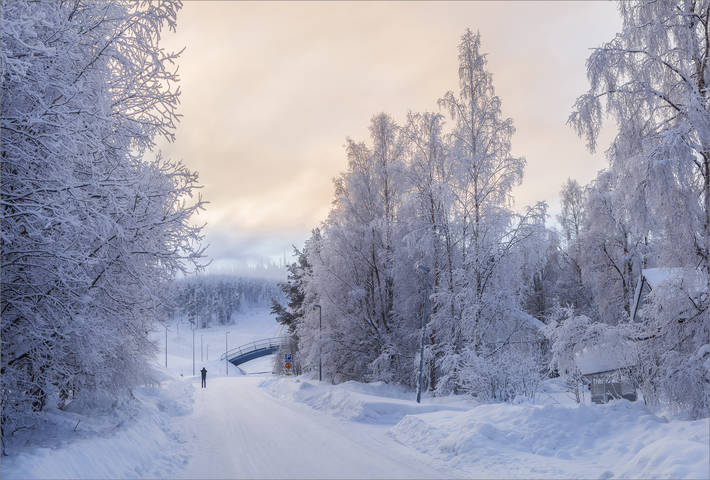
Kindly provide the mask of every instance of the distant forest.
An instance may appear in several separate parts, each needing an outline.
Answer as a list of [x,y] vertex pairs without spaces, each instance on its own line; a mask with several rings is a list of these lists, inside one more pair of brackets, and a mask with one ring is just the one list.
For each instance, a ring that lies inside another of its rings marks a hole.
[[198,328],[204,328],[216,325],[223,325],[235,323],[231,315],[247,308],[270,306],[273,299],[280,299],[283,295],[275,280],[231,275],[199,275],[177,280],[171,286],[171,301],[167,310],[170,318],[175,318],[179,321],[196,322]]

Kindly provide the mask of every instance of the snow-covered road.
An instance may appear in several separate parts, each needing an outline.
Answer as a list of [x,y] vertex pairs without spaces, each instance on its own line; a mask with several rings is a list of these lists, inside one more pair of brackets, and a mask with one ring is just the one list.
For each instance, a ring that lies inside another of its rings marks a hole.
[[[236,325],[201,330],[196,339],[196,370],[208,369],[208,389],[201,389],[199,376],[192,377],[192,331],[170,330],[167,370],[160,355],[155,366],[160,381],[134,389],[135,401],[127,403],[108,398],[102,408],[91,411],[50,411],[52,423],[24,434],[24,440],[11,445],[10,456],[0,459],[0,478],[424,478],[709,478],[710,469],[708,420],[685,421],[655,416],[639,402],[618,401],[607,405],[575,404],[557,379],[547,380],[535,401],[516,404],[478,404],[468,396],[424,397],[421,404],[414,403],[412,391],[391,384],[347,382],[335,386],[305,378],[271,376],[274,357],[264,357],[228,370],[218,356],[229,330],[231,346],[278,334],[278,327],[264,310],[241,314]],[[205,347],[205,362],[199,361],[201,342]]]
[[183,418],[177,427],[184,439],[189,439],[190,459],[184,470],[175,476],[187,478],[389,478],[395,477],[418,478],[452,477],[456,473],[443,466],[438,469],[432,459],[394,441],[386,435],[387,426],[345,422],[304,405],[274,398],[258,386],[265,379],[258,375],[215,379],[208,382],[208,388],[196,391],[193,413]]

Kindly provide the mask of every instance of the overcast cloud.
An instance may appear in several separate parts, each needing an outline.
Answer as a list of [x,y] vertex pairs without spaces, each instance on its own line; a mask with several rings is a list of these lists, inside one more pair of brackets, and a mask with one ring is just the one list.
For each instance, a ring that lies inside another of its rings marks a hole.
[[164,44],[171,49],[187,47],[180,61],[183,118],[175,142],[160,148],[199,172],[205,198],[212,202],[198,220],[207,222],[208,254],[215,259],[212,269],[236,268],[260,258],[281,259],[293,243],[300,246],[310,232],[328,213],[333,193],[332,178],[345,169],[344,138],[366,139],[369,118],[383,110],[401,121],[408,111],[437,110],[436,100],[448,90],[457,90],[457,43],[466,26],[479,31],[505,115],[512,117],[518,131],[513,139],[514,154],[525,156],[528,162],[522,186],[515,190],[517,207],[544,200],[557,212],[559,187],[568,176],[586,184],[605,163],[602,154],[589,155],[582,142],[565,123],[575,98],[587,88],[585,62],[591,48],[613,37],[621,25],[613,3],[603,2],[380,3],[206,2],[186,2],[179,16],[177,34],[165,33]]

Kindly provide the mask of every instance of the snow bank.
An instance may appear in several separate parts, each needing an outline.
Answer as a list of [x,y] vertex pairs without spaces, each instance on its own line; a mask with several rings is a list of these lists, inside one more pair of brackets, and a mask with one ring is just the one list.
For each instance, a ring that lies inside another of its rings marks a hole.
[[26,447],[13,447],[10,456],[3,458],[0,472],[3,479],[22,478],[107,478],[168,477],[184,464],[188,457],[185,445],[181,443],[172,428],[173,419],[191,413],[193,388],[189,381],[167,380],[161,386],[139,388],[134,393],[138,401],[125,409],[111,409],[101,415],[82,415],[70,412],[55,412],[56,420],[52,429],[45,428],[35,434]]
[[636,478],[709,478],[708,420],[690,422],[676,421],[668,422],[651,414],[640,404],[621,400],[607,405],[556,406],[516,405],[498,404],[477,406],[465,412],[446,411],[406,416],[389,431],[393,438],[420,451],[448,461],[455,467],[470,471],[472,475],[488,477],[560,477],[593,478],[629,477]]
[[411,400],[412,392],[399,387],[379,383],[367,384],[348,382],[336,386],[295,378],[278,378],[262,381],[260,386],[273,396],[290,402],[298,402],[342,419],[389,427],[387,433],[394,440],[448,466],[450,472],[460,472],[470,478],[710,478],[710,442],[707,419],[698,421],[668,421],[649,412],[642,403],[621,400],[604,405],[577,405],[562,388],[558,380],[546,381],[537,399],[544,404],[476,404],[468,397],[425,398],[420,405]]
[[412,393],[401,387],[389,385],[379,382],[368,384],[349,382],[337,385],[322,384],[301,379],[276,378],[263,381],[260,386],[277,398],[303,403],[315,409],[343,419],[371,424],[394,425],[407,415],[446,410],[465,410],[459,406],[436,404],[417,404],[414,400],[410,400]]

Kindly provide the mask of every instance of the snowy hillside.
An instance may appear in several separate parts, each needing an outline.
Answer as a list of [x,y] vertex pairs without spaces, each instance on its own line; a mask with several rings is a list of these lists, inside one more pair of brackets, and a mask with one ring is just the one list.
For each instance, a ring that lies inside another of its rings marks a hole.
[[[159,385],[146,386],[135,391],[138,407],[106,404],[106,408],[91,415],[54,411],[59,427],[35,432],[30,440],[41,447],[16,447],[0,466],[1,478],[453,478],[708,478],[708,421],[671,421],[651,415],[641,404],[622,401],[603,406],[575,404],[554,381],[549,381],[535,403],[478,405],[465,396],[425,397],[421,405],[414,402],[412,391],[378,382],[370,384],[348,382],[335,386],[301,378],[273,377],[270,373],[273,356],[251,361],[238,369],[230,365],[230,377],[219,358],[227,330],[231,346],[278,334],[279,327],[263,309],[239,316],[236,324],[228,328],[212,328],[196,333],[196,371],[204,366],[208,370],[207,389],[200,389],[199,377],[192,377],[192,331],[171,329],[168,333],[168,370],[164,369],[164,349],[154,361],[163,378]],[[210,345],[209,360],[200,363],[200,335],[204,346]],[[158,331],[155,342],[165,341]]]

